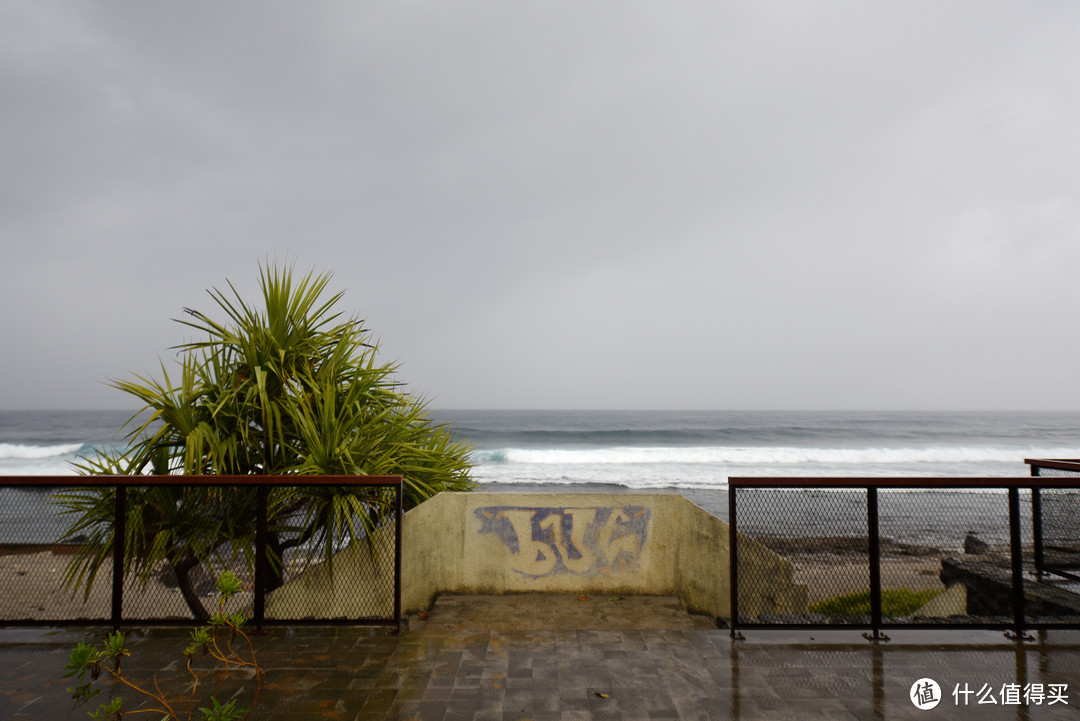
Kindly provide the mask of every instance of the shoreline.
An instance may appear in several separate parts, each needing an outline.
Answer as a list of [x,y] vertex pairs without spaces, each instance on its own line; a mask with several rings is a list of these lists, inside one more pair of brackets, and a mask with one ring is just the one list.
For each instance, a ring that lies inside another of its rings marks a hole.
[[[847,492],[800,495],[796,503],[777,504],[774,498],[748,496],[745,505],[740,494],[739,530],[794,563],[797,583],[806,583],[812,601],[842,593],[869,589],[865,507],[858,502],[859,493]],[[962,553],[965,535],[973,531],[995,546],[997,529],[1005,520],[992,497],[938,491],[932,505],[924,493],[899,493],[882,500],[882,579],[886,587],[943,588],[939,578],[941,558]],[[43,619],[108,618],[110,608],[111,574],[103,568],[87,600],[62,588],[60,578],[76,545],[52,545],[40,535],[44,526],[38,523],[32,530],[42,544],[7,543],[0,545],[0,582],[6,590],[0,596],[0,617],[8,619]],[[609,484],[483,483],[476,492],[576,494],[593,493],[613,496],[636,493],[681,495],[725,523],[729,522],[727,490],[641,489]],[[187,617],[187,608],[177,590],[155,576],[144,590],[133,584],[125,587],[125,616]]]
[[[845,594],[870,591],[868,547],[864,539],[845,537],[796,538],[776,537],[765,537],[755,539],[794,565],[794,582],[806,585],[809,603]],[[881,566],[880,571],[883,589],[900,588],[915,590],[942,590],[946,588],[940,577],[942,558],[954,556],[953,552],[927,546],[910,545],[883,538],[880,551]]]
[[[111,616],[112,582],[111,568],[102,567],[87,594],[82,584],[70,589],[65,587],[63,580],[64,571],[77,550],[77,546],[52,546],[43,544],[14,549],[9,544],[0,549],[0,604],[0,626],[6,621],[108,621]],[[177,619],[194,621],[179,589],[156,572],[144,583],[130,576],[125,579],[123,593],[123,617],[133,619]],[[233,599],[226,610],[244,608],[252,602],[253,594],[242,592]],[[212,598],[204,595],[203,600]]]
[[[0,596],[0,625],[5,621],[108,621],[111,609],[111,573],[104,569],[99,573],[85,601],[81,588],[70,590],[64,588],[61,577],[74,549],[37,547],[13,552],[8,547],[0,551],[0,584],[5,590]],[[865,554],[852,550],[851,543],[837,545],[835,538],[801,539],[769,539],[795,567],[795,583],[806,584],[810,603],[845,593],[869,590],[869,572]],[[191,619],[190,614],[178,589],[155,574],[145,585],[129,578],[124,585],[124,617],[137,621],[143,619]],[[882,555],[882,578],[887,588],[944,589],[940,579],[941,559],[951,553],[926,548],[917,553],[891,552]],[[251,603],[251,593],[242,593],[234,601],[240,609]]]
[[[893,542],[909,546],[923,546],[940,549],[944,553],[961,553],[966,535],[973,533],[994,547],[1007,547],[1009,540],[1007,497],[1004,491],[975,492],[946,488],[942,489],[907,489],[879,494],[881,543]],[[754,538],[781,537],[804,538],[865,537],[867,532],[866,493],[857,489],[814,489],[810,491],[794,487],[781,490],[752,488],[739,492],[738,530]],[[523,493],[672,494],[681,495],[723,522],[730,523],[728,490],[675,488],[637,489],[622,485],[602,484],[484,483],[476,491]],[[1021,524],[1030,529],[1032,507],[1021,499]],[[794,492],[799,494],[797,502],[792,502]]]

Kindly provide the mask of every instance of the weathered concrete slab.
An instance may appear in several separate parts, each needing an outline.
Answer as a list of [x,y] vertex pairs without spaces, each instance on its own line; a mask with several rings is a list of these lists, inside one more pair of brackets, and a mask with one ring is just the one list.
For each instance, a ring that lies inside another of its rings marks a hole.
[[[963,584],[967,590],[967,613],[980,616],[1011,616],[1013,612],[1013,584],[1011,563],[1008,558],[989,554],[980,556],[968,556],[961,558],[947,558],[942,560],[941,580],[948,586]],[[1025,614],[1030,618],[1080,618],[1080,595],[1052,584],[1027,580],[1024,584]]]
[[[409,511],[404,517],[402,546],[403,612],[427,610],[439,594],[492,595],[496,594],[675,595],[689,609],[715,618],[730,616],[729,550],[730,526],[681,496],[673,494],[475,493],[441,493]],[[364,606],[363,590],[348,579],[366,579],[364,583],[393,587],[392,564],[354,547],[335,555],[333,579],[322,567],[313,569],[268,596],[267,615],[286,617],[285,608],[319,609],[319,616],[353,618],[379,615],[386,609]],[[806,587],[794,581],[794,564],[749,537],[739,536],[740,573],[740,610],[747,614],[804,612],[807,602]],[[378,548],[388,545],[377,539]]]
[[420,624],[458,629],[500,630],[547,630],[570,629],[605,630],[641,630],[715,628],[715,623],[706,616],[689,613],[676,596],[597,596],[545,594],[512,594],[468,596],[445,595],[438,598],[424,620],[413,614],[409,619],[410,629]]

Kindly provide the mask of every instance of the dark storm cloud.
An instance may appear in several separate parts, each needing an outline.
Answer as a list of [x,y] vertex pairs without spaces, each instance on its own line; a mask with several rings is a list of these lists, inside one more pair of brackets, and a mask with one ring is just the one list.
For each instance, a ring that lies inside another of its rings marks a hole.
[[[294,260],[299,268],[332,269],[350,307],[369,319],[388,356],[404,360],[403,377],[443,406],[740,407],[1074,407],[1079,396],[1066,358],[1074,342],[1062,338],[1076,312],[1069,271],[1080,259],[1080,140],[1080,9],[1073,3],[835,3],[410,3],[295,5],[5,3],[0,12],[0,225],[6,258],[0,276],[5,313],[0,407],[109,406],[125,402],[98,381],[153,367],[184,334],[169,322],[185,306],[210,307],[203,290],[231,279],[249,290],[261,259]],[[1042,353],[1027,339],[1054,336]]]

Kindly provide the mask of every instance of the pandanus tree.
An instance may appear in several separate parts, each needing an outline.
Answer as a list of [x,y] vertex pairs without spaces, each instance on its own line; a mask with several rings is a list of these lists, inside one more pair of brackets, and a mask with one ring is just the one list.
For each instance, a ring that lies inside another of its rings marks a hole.
[[[189,308],[180,322],[201,337],[178,346],[178,367],[171,373],[163,362],[160,379],[138,376],[111,384],[139,401],[144,408],[125,424],[129,449],[82,458],[75,469],[91,475],[402,475],[406,510],[439,492],[472,489],[467,445],[454,440],[447,426],[430,421],[425,400],[406,392],[394,376],[398,366],[380,362],[363,322],[337,310],[343,293],[328,295],[329,274],[309,274],[294,282],[292,269],[270,266],[260,269],[261,304],[247,303],[230,282],[228,291],[210,290],[222,320]],[[208,616],[198,594],[196,570],[218,562],[254,564],[255,494],[251,487],[173,485],[129,488],[124,540],[125,573],[134,573],[143,583],[163,572],[171,573],[194,616]],[[285,553],[302,547],[330,561],[335,548],[365,542],[393,506],[389,492],[356,486],[273,487],[269,500],[269,588],[281,586]],[[115,489],[86,487],[60,496],[60,501],[75,518],[67,536],[87,539],[65,572],[68,585],[89,590],[99,569],[108,563],[117,540],[113,520]]]

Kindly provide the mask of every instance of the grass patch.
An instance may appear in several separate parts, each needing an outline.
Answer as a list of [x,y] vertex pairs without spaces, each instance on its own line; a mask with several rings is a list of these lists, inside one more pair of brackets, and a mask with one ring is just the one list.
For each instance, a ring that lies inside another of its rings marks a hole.
[[[936,596],[943,590],[915,590],[902,588],[900,589],[886,589],[882,591],[882,615],[893,617],[909,616]],[[829,615],[869,616],[870,612],[870,591],[863,591],[841,595],[816,602],[809,606],[810,612]]]

